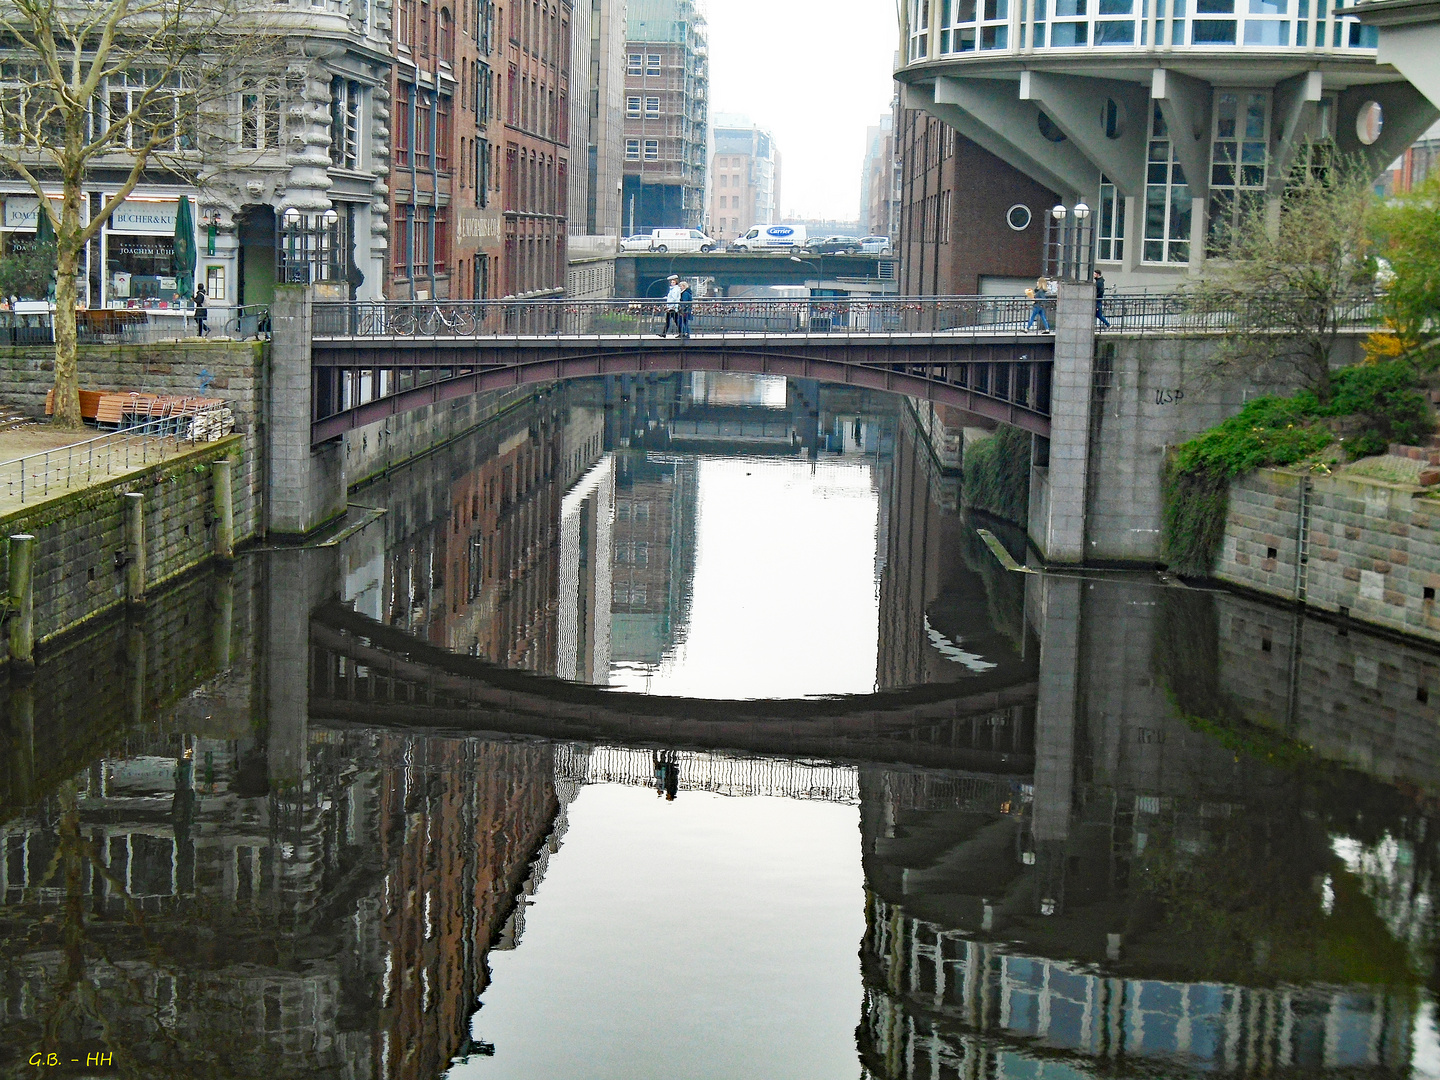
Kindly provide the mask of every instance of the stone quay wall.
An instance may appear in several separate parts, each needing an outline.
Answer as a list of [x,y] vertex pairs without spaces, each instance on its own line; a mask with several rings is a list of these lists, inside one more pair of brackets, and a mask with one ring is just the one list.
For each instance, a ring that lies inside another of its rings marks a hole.
[[[1349,475],[1315,476],[1285,469],[1264,469],[1232,483],[1222,552],[1214,575],[1222,581],[1276,597],[1294,600],[1396,632],[1440,642],[1440,605],[1435,598],[1440,585],[1440,497],[1420,487]],[[1297,573],[1297,550],[1302,529],[1308,538],[1308,559]]]
[[[84,390],[135,391],[182,396],[204,396],[224,399],[235,416],[235,432],[243,440],[233,478],[236,538],[264,533],[264,474],[260,440],[264,429],[264,396],[267,373],[267,342],[191,341],[126,345],[80,345],[77,361],[79,385]],[[0,347],[0,400],[33,417],[43,417],[46,394],[54,380],[54,346]]]
[[[215,550],[213,463],[220,458],[239,459],[245,439],[233,434],[217,442],[205,444],[109,483],[97,484],[0,516],[0,581],[9,580],[9,535],[27,533],[37,537],[34,568],[34,632],[37,643],[44,643],[126,602],[125,494],[135,491],[143,495],[147,592],[211,560]],[[256,516],[252,507],[245,517],[251,524],[247,530],[240,527],[242,493],[232,489],[237,542],[252,536]],[[8,659],[8,636],[0,640],[0,660]]]

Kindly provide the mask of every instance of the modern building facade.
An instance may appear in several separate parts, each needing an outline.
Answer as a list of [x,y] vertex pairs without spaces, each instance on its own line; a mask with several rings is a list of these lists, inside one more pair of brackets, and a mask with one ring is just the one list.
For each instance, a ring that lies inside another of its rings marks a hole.
[[[1295,0],[1199,0],[1196,7],[1113,0],[1088,6],[1081,0],[936,4],[926,0],[908,0],[901,13],[902,59],[897,68],[904,105],[956,132],[937,136],[987,164],[996,158],[1010,169],[1009,176],[987,169],[989,233],[1013,232],[1014,245],[1038,250],[1043,221],[1031,211],[1028,223],[1010,219],[1011,205],[1027,205],[1037,186],[1069,207],[1084,201],[1094,214],[1097,262],[1115,283],[1158,284],[1177,281],[1203,264],[1211,238],[1257,200],[1277,208],[1279,195],[1304,146],[1317,139],[1367,163],[1376,176],[1440,115],[1440,111],[1393,67],[1377,62],[1377,34],[1344,8],[1335,11]],[[917,120],[918,133],[901,135],[907,177],[921,175],[922,188],[908,198],[902,240],[918,205],[933,206],[923,184],[937,157],[916,166],[915,153],[935,152],[935,129]],[[971,240],[968,229],[959,235],[957,250],[979,262],[982,276],[990,263],[984,236]],[[932,219],[919,212],[920,227],[956,236],[958,221],[938,205]],[[1024,274],[1039,272],[1039,259]]]
[[772,224],[779,220],[780,156],[770,133],[747,120],[718,117],[713,132],[708,228],[709,234],[719,241],[730,241],[755,225]]
[[624,172],[621,210],[625,234],[665,227],[700,228],[704,219],[708,144],[708,53],[706,23],[694,0],[631,0],[628,5],[624,94]]
[[1436,123],[1410,147],[1382,174],[1376,183],[1376,191],[1384,196],[1408,193],[1423,183],[1440,169],[1440,123]]

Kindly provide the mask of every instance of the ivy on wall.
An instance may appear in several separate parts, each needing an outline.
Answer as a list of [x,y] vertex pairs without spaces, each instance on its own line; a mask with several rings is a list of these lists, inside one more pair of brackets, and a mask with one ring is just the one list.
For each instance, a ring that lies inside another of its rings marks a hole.
[[963,481],[962,500],[967,507],[978,509],[1023,526],[1028,522],[1029,482],[1031,463],[1031,435],[1025,431],[1002,424],[994,435],[971,443],[965,447],[962,464]]
[[1178,447],[1167,462],[1162,482],[1162,538],[1170,569],[1185,576],[1207,576],[1212,572],[1223,539],[1230,481],[1259,468],[1294,465],[1323,456],[1333,463],[1343,454],[1349,460],[1384,452],[1389,442],[1417,443],[1434,431],[1434,416],[1417,385],[1415,369],[1404,360],[1354,366],[1333,374],[1331,400],[1323,405],[1308,389],[1289,397],[1266,396],[1247,403],[1240,413]]

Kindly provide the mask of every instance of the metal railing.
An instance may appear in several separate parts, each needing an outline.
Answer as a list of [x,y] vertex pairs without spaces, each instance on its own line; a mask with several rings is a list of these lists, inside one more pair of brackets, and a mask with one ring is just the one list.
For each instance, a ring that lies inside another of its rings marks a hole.
[[[693,335],[732,337],[791,335],[884,335],[954,333],[1011,335],[1055,327],[1055,297],[994,296],[886,297],[751,298],[704,298],[688,304],[685,327]],[[376,338],[641,337],[680,332],[659,299],[549,300],[315,302],[312,331],[315,338]],[[1099,305],[1110,325],[1097,328],[1102,332],[1224,333],[1238,329],[1287,331],[1301,302],[1286,296],[1219,297],[1189,293],[1109,290]],[[1340,328],[1362,329],[1379,325],[1378,304],[1374,296],[1356,296],[1316,309]],[[1038,305],[1046,319],[1031,318]]]
[[1334,302],[1312,301],[1289,295],[1196,294],[1181,291],[1163,292],[1118,289],[1107,291],[1099,306],[1114,331],[1148,331],[1172,333],[1225,333],[1240,329],[1263,332],[1266,328],[1280,332],[1292,329],[1299,314],[1306,325],[1315,326],[1322,315],[1336,328],[1363,329],[1381,325],[1380,304],[1374,295],[1359,295]]
[[18,500],[21,504],[82,487],[144,467],[188,446],[213,439],[220,429],[216,422],[223,410],[214,409],[197,412],[184,412],[128,427],[93,438],[43,451],[0,463],[0,499]]
[[[575,300],[562,298],[524,301],[382,301],[318,302],[313,305],[312,331],[315,338],[447,338],[552,336],[639,337],[680,332],[673,317],[667,329],[667,306],[662,300]],[[683,310],[686,332],[696,335],[742,337],[802,334],[881,335],[959,331],[1023,332],[1034,304],[1024,297],[965,296],[961,297],[762,299],[748,298],[696,299]]]

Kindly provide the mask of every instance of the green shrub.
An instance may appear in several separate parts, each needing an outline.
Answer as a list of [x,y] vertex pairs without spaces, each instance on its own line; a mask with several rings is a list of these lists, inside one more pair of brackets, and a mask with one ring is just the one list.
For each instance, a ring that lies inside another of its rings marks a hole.
[[1346,368],[1332,375],[1332,401],[1322,405],[1314,393],[1304,390],[1290,397],[1263,397],[1247,403],[1240,413],[1180,446],[1167,464],[1162,485],[1163,507],[1162,538],[1172,569],[1185,576],[1205,576],[1211,572],[1223,538],[1230,480],[1259,468],[1294,465],[1321,452],[1337,437],[1337,428],[1348,432],[1345,447],[1350,460],[1384,452],[1389,442],[1417,442],[1434,430],[1434,420],[1424,395],[1418,389],[1414,367],[1402,360]]
[[962,499],[966,506],[978,509],[1023,526],[1028,522],[1029,478],[1031,463],[1031,435],[1017,428],[1001,425],[993,436],[975,441],[965,448],[962,464]]

